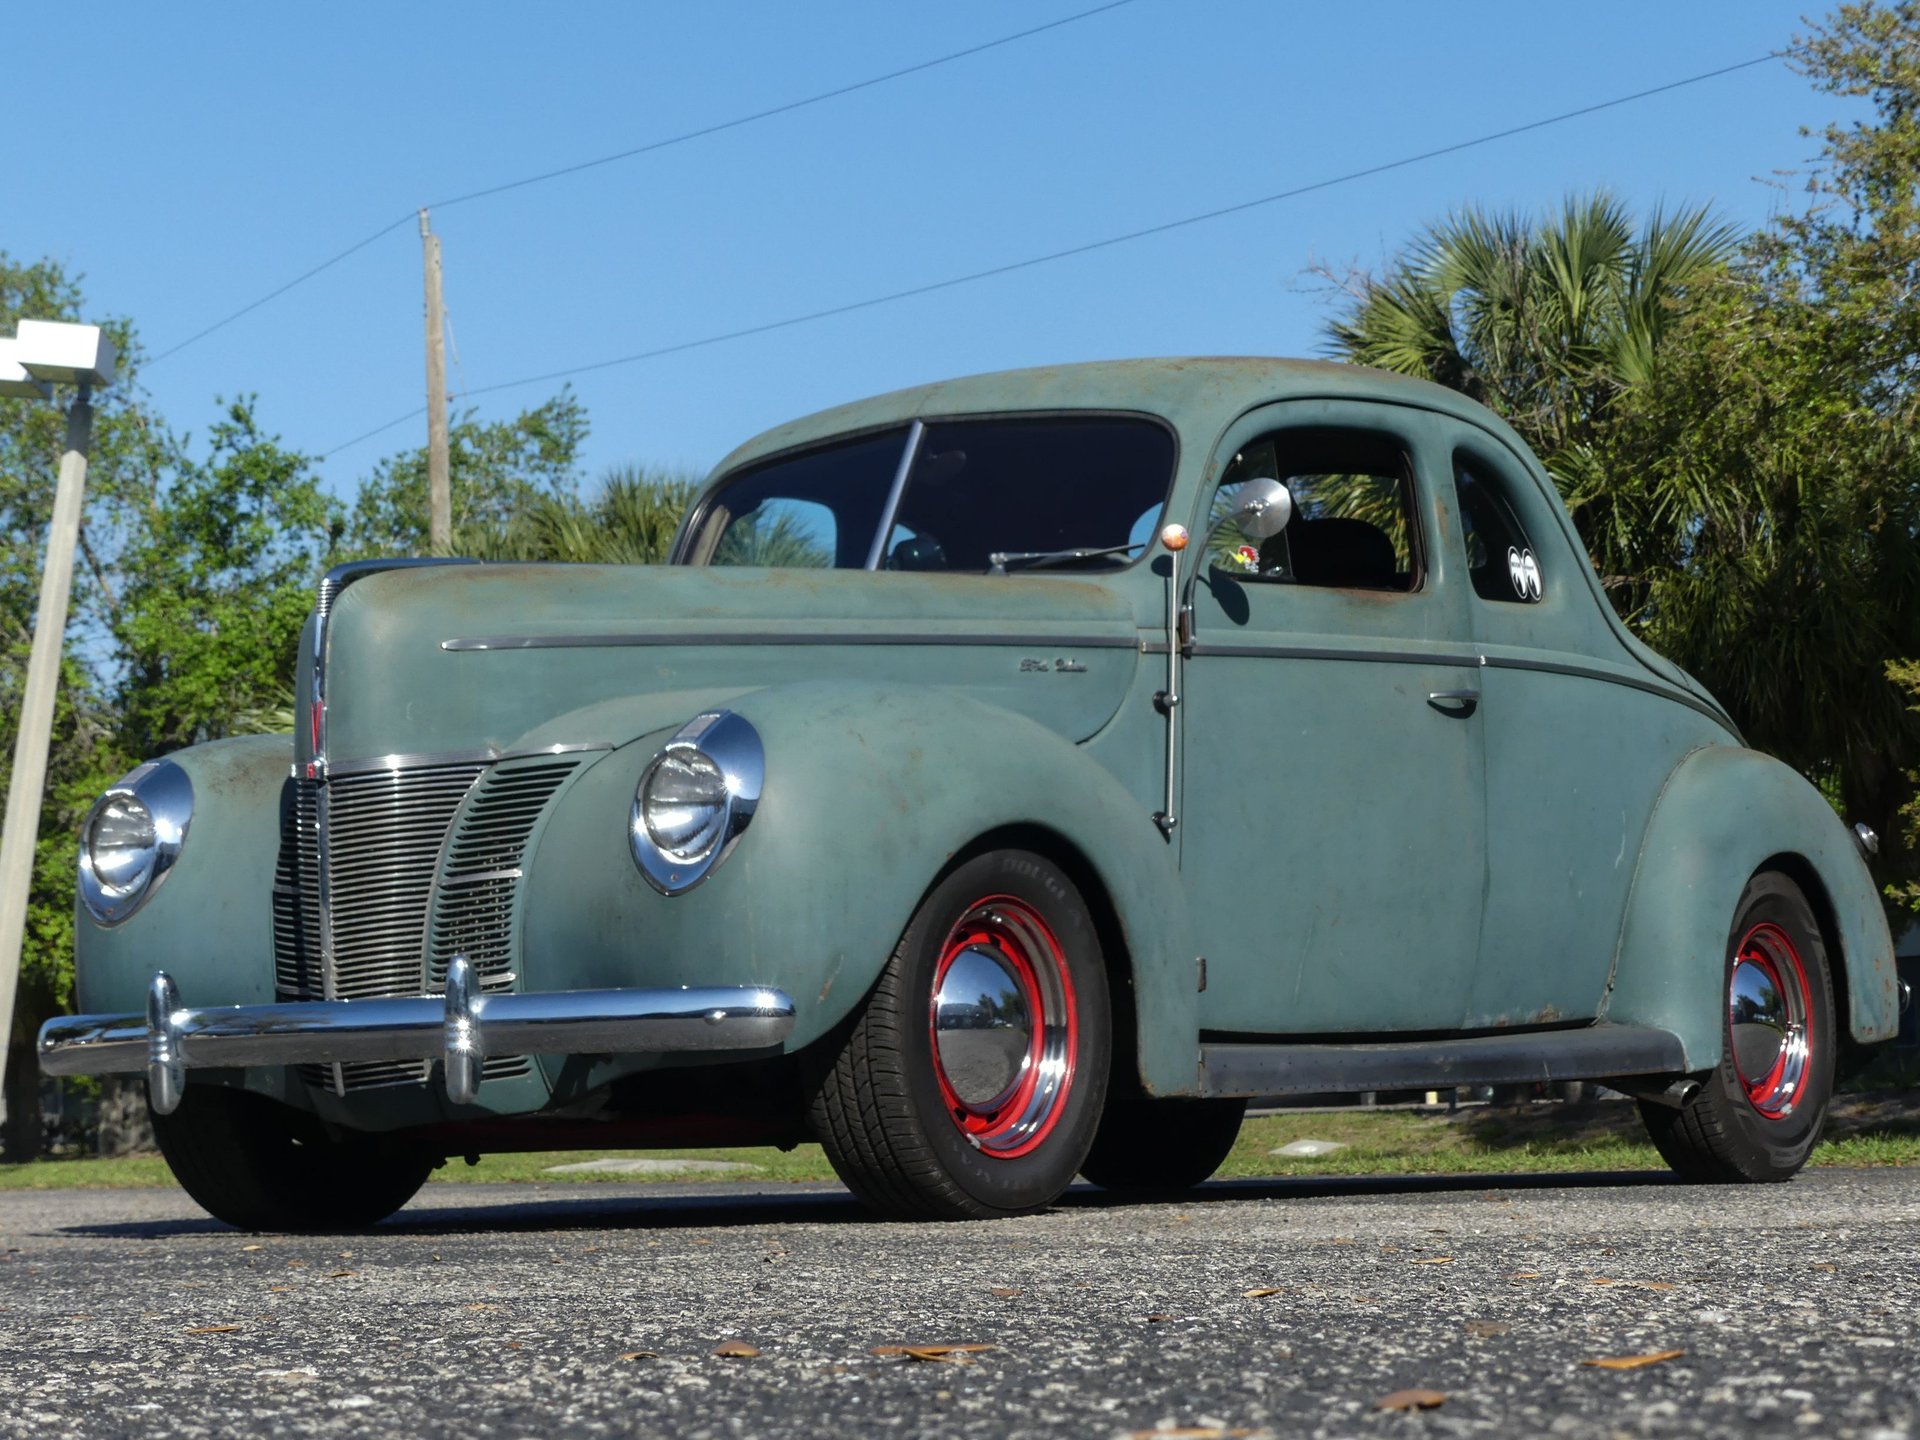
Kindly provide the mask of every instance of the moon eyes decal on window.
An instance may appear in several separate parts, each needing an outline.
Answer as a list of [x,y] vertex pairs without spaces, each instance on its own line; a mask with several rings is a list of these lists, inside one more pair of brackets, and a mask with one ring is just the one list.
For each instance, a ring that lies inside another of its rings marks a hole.
[[1507,553],[1510,579],[1515,594],[1519,599],[1530,602],[1538,601],[1543,594],[1540,567],[1531,550],[1510,546]]

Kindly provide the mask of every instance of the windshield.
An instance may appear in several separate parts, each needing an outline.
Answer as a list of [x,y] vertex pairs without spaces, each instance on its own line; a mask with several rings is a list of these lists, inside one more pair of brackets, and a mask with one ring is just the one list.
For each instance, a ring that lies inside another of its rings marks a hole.
[[996,573],[1040,567],[1117,568],[1137,557],[1154,535],[1172,478],[1175,442],[1165,426],[1140,418],[1100,416],[934,422],[833,444],[742,471],[722,483],[692,527],[681,559],[692,564]]

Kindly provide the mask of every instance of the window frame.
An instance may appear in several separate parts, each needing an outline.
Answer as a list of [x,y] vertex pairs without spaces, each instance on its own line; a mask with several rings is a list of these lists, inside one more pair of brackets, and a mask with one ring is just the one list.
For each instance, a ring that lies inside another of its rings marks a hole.
[[[756,457],[711,478],[697,497],[665,564],[706,568],[720,540],[717,534],[709,541],[704,535],[721,492],[744,473],[897,430],[903,451],[915,422],[930,429],[936,425],[1063,420],[1072,421],[1125,420],[1149,422],[1165,433],[1171,446],[1159,523],[1138,555],[1098,572],[1057,567],[1015,572],[1008,576],[991,576],[971,570],[939,572],[953,577],[973,575],[996,580],[1027,576],[1087,579],[1116,576],[1138,568],[1155,554],[1157,536],[1174,504],[1183,458],[1182,437],[1177,427],[1164,416],[1145,411],[1113,407],[1051,407],[1040,409],[1000,409],[985,411],[907,415],[805,441]],[[910,571],[890,572],[882,565],[857,567],[865,573],[926,573]],[[854,574],[856,567],[831,567]]]

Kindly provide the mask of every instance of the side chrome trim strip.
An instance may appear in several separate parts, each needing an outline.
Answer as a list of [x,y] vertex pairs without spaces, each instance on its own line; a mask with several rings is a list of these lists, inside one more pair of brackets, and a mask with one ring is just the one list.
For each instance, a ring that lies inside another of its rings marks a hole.
[[1479,669],[1485,662],[1481,655],[1450,652],[1385,651],[1354,648],[1269,645],[1228,645],[1198,642],[1190,648],[1189,655],[1247,658],[1301,659],[1403,664],[1422,664],[1447,667]]
[[1484,655],[1482,663],[1491,668],[1559,674],[1619,685],[1676,701],[1702,714],[1740,738],[1726,716],[1677,685],[1654,678],[1645,679],[1598,668],[1569,663]]
[[[1683,704],[1724,728],[1737,739],[1741,738],[1726,717],[1709,704],[1674,684],[1652,676],[1645,678],[1576,663],[1504,657],[1483,654],[1435,653],[1279,645],[1226,645],[1197,642],[1189,651],[1190,656],[1319,660],[1435,666],[1474,669],[1490,668],[1558,674],[1622,686]],[[1146,654],[1162,653],[1164,646],[1149,641],[1141,647]]]
[[736,631],[701,634],[645,632],[622,632],[450,638],[439,643],[441,650],[459,652],[576,648],[740,646],[869,646],[918,648],[940,646],[1007,647],[1057,647],[1079,649],[1138,649],[1137,635],[1080,635],[989,633],[968,634],[780,632]]
[[37,1047],[43,1073],[55,1075],[149,1072],[153,1105],[164,1114],[178,1102],[187,1068],[442,1059],[457,1102],[463,1077],[477,1085],[478,1064],[488,1054],[702,1053],[770,1049],[787,1039],[794,1027],[795,1003],[781,990],[742,986],[478,994],[463,956],[455,957],[444,996],[361,999],[195,1009],[182,1006],[172,980],[160,971],[149,988],[148,1013],[59,1017],[42,1026]]
[[585,742],[501,751],[491,747],[447,752],[393,754],[358,758],[334,763],[327,768],[330,775],[340,776],[384,770],[398,770],[472,764],[488,764],[530,757],[612,750],[611,742]]

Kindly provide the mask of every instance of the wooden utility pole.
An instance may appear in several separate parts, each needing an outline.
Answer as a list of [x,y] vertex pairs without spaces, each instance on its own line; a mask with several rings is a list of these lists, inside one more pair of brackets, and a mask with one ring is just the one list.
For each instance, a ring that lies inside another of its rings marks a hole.
[[[82,385],[69,409],[65,449],[60,461],[32,647],[28,665],[0,844],[0,1076],[7,1068],[17,982],[62,659],[74,555],[81,528],[93,414],[89,387]],[[4,1088],[0,1086],[0,1117],[4,1116]],[[25,1123],[38,1124],[37,1115],[25,1117]],[[5,1117],[19,1124],[22,1117]]]
[[428,413],[429,538],[431,554],[446,555],[451,549],[450,479],[445,350],[445,324],[440,243],[430,229],[428,209],[419,210],[425,281],[425,328]]

